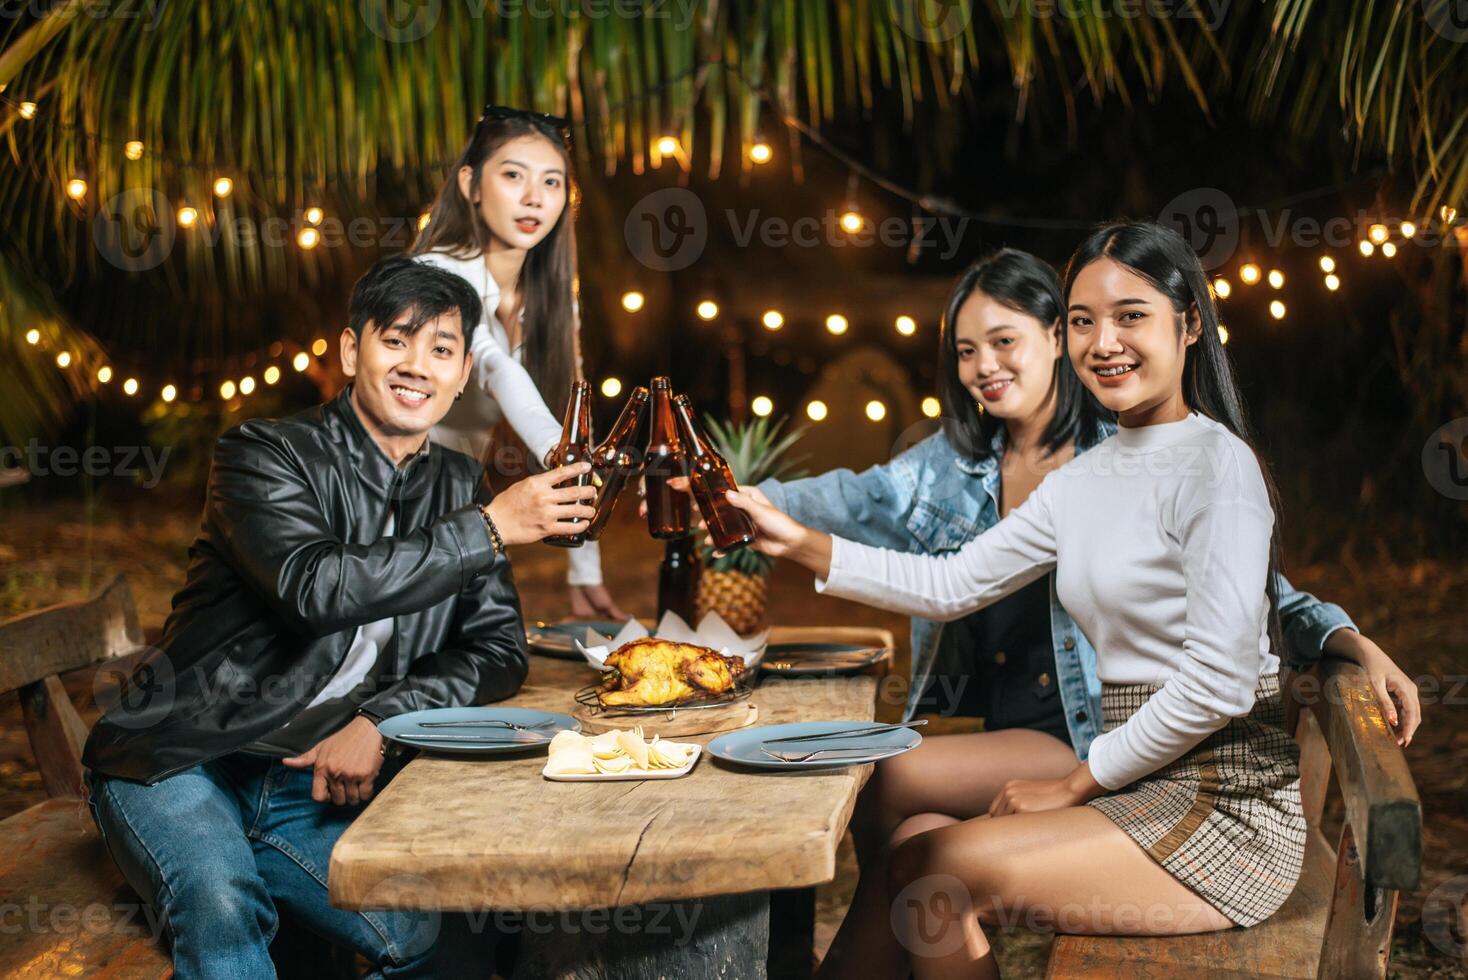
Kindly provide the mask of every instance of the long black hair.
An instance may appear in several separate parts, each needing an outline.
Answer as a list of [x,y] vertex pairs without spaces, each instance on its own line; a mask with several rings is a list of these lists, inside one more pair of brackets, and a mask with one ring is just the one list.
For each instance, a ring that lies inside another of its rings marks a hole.
[[[971,392],[962,383],[958,369],[956,322],[960,309],[976,290],[1003,305],[1037,320],[1048,329],[1060,329],[1064,319],[1065,306],[1059,277],[1049,264],[1027,252],[1006,247],[972,264],[959,277],[946,304],[940,331],[938,387],[944,433],[957,452],[976,461],[990,457],[995,438],[1004,421],[980,410]],[[1073,440],[1087,446],[1099,440],[1102,422],[1110,416],[1079,380],[1063,349],[1055,365],[1049,397],[1054,398],[1056,410],[1040,439],[1047,456]]]
[[1064,288],[1067,303],[1078,274],[1098,259],[1109,258],[1140,276],[1170,300],[1174,312],[1180,315],[1180,330],[1186,330],[1189,313],[1195,313],[1201,329],[1198,339],[1186,349],[1181,389],[1187,406],[1224,426],[1252,449],[1261,472],[1274,518],[1270,547],[1269,573],[1266,586],[1270,604],[1269,633],[1273,652],[1284,660],[1277,585],[1282,566],[1280,539],[1281,510],[1278,493],[1270,468],[1257,448],[1229,359],[1219,335],[1219,318],[1210,283],[1193,249],[1176,231],[1148,221],[1108,224],[1097,229],[1079,246],[1066,267]]
[[501,290],[517,286],[524,319],[524,366],[549,406],[564,405],[577,374],[577,331],[573,292],[577,268],[573,206],[575,199],[571,155],[564,136],[552,125],[527,114],[507,116],[487,115],[479,121],[464,151],[456,161],[429,212],[429,220],[410,250],[413,255],[442,250],[460,259],[481,256],[488,246],[490,233],[476,205],[461,192],[458,177],[461,167],[471,167],[470,198],[477,195],[485,162],[506,142],[524,136],[539,136],[551,142],[561,153],[566,173],[567,202],[557,222],[543,240],[527,253],[517,284],[500,283]]

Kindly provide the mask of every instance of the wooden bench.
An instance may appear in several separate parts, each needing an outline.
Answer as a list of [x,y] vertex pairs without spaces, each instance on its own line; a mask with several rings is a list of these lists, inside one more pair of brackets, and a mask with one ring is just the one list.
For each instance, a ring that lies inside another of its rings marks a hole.
[[[1360,666],[1329,659],[1309,673],[1285,677],[1288,722],[1301,746],[1301,795],[1309,829],[1302,875],[1292,895],[1272,918],[1252,928],[1181,937],[1056,937],[1046,977],[1145,980],[1183,976],[1206,978],[1342,978],[1348,980],[1385,977],[1399,892],[1417,888],[1421,869],[1421,807],[1406,761],[1381,713],[1378,701]],[[1319,826],[1333,771],[1343,799],[1345,820],[1338,846],[1332,847]]]
[[87,730],[59,679],[62,673],[135,652],[143,646],[134,605],[125,579],[120,575],[89,601],[52,607],[0,623],[0,694],[18,690],[26,732],[49,799],[0,822],[0,976],[17,978],[103,975],[114,980],[171,977],[170,957],[153,939],[156,931],[137,896],[127,886],[100,840],[84,799],[81,749]]

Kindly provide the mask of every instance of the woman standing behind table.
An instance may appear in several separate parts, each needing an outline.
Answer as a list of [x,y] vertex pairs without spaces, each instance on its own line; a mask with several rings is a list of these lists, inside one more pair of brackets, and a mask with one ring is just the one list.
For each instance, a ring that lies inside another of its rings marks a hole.
[[[577,310],[573,293],[576,270],[574,214],[568,206],[573,177],[563,119],[518,109],[488,106],[430,211],[428,223],[410,251],[421,260],[453,272],[470,282],[483,299],[484,318],[473,331],[474,376],[463,397],[433,431],[433,440],[493,464],[488,458],[491,429],[505,420],[528,448],[536,467],[547,466],[561,435],[559,415],[580,372]],[[603,584],[599,547],[592,541],[568,552],[571,615],[619,620],[627,618]]]
[[[1106,731],[1092,744],[1089,759],[1059,778],[1011,781],[982,816],[915,828],[874,868],[865,869],[850,911],[821,970],[822,976],[994,977],[998,972],[981,926],[1025,913],[1043,916],[1072,932],[1182,934],[1257,924],[1278,910],[1297,880],[1306,832],[1299,799],[1298,749],[1281,727],[1275,494],[1250,442],[1242,405],[1218,338],[1216,310],[1198,259],[1179,235],[1154,224],[1103,227],[1080,247],[1068,268],[1066,350],[1079,377],[1122,424],[1116,435],[1058,469],[997,525],[945,559],[880,550],[804,528],[748,491],[729,494],[757,522],[760,551],[793,558],[816,572],[820,590],[895,610],[949,621],[984,607],[1054,570],[1058,596],[1096,646]],[[939,890],[950,906],[934,923]]]

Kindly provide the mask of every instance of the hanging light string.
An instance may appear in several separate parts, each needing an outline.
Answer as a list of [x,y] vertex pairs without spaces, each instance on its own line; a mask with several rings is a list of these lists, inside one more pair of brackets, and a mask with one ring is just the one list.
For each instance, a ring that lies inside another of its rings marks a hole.
[[[933,215],[965,219],[989,226],[1068,231],[1091,230],[1099,221],[995,215],[963,208],[947,197],[917,192],[881,174],[835,144],[794,114],[784,111],[767,87],[751,82],[736,66],[720,63],[787,127],[850,171],[840,224],[851,235],[867,227],[858,203],[860,179]],[[192,160],[149,150],[138,140],[113,140],[88,131],[78,124],[62,123],[96,145],[120,146],[126,159],[137,160],[144,154],[177,167],[216,174],[212,189],[217,198],[227,198],[234,190],[235,178],[223,175],[231,172],[247,179],[285,180],[291,177]],[[1265,205],[1236,207],[1232,215],[1235,220],[1342,192],[1365,181],[1382,179],[1376,172],[1294,194]],[[605,115],[658,94],[692,77],[702,89],[713,63],[684,70],[643,91],[599,110]],[[1397,248],[1390,227],[1377,221],[1357,245],[1362,256],[1394,257]],[[56,353],[58,367],[89,370],[101,388],[123,373],[106,363],[82,365],[79,357],[63,348]],[[319,226],[325,214],[318,204],[304,210],[305,223],[297,242],[308,251],[320,242]],[[251,373],[218,381],[218,393],[227,401],[253,392],[259,385]],[[688,167],[687,152],[675,137],[664,135],[654,138],[655,164],[666,157]],[[13,109],[22,120],[33,121],[41,115],[39,103],[0,94],[0,103]],[[1326,253],[1319,258],[1325,287],[1332,293],[1342,286],[1335,258]],[[1262,271],[1252,260],[1240,265],[1237,276],[1244,286],[1258,284]],[[767,163],[773,152],[757,133],[749,151],[754,163]],[[844,315],[835,312],[826,318],[826,330],[836,337],[846,333],[850,323]],[[74,200],[83,200],[89,191],[84,177],[69,178],[64,191]],[[893,321],[896,332],[911,337],[917,330],[915,318],[904,314]],[[760,319],[767,331],[778,331],[784,324],[783,313],[770,309]],[[636,314],[646,300],[635,289],[622,296],[625,311]],[[198,210],[185,204],[174,217],[184,229],[198,221]],[[1221,275],[1212,281],[1216,297],[1226,300],[1232,293],[1232,281]],[[271,363],[262,370],[262,379],[273,385],[285,374],[282,365]],[[714,300],[701,301],[695,311],[701,319],[713,320],[718,308]],[[298,373],[312,366],[309,356],[301,350],[287,364]],[[1415,237],[1417,224],[1401,220],[1395,234],[1404,241]],[[1269,304],[1270,315],[1281,321],[1287,314],[1286,304],[1278,297]],[[124,394],[137,395],[141,385],[134,374],[125,374]],[[1457,210],[1444,206],[1437,217],[1446,227],[1457,221]],[[168,402],[183,394],[171,381],[157,391]],[[1283,289],[1284,276],[1273,269],[1266,280],[1272,289]],[[38,330],[26,334],[28,344],[44,349]],[[233,360],[251,365],[263,356],[258,351]],[[326,354],[324,339],[313,342],[313,354],[319,358]],[[279,356],[283,341],[266,348],[265,359]],[[428,162],[412,169],[448,167],[452,161]],[[591,124],[583,119],[571,123],[569,128],[584,129]],[[196,382],[189,387],[191,397],[205,387]],[[427,214],[418,217],[421,230]],[[1227,342],[1226,328],[1221,328],[1221,337]]]

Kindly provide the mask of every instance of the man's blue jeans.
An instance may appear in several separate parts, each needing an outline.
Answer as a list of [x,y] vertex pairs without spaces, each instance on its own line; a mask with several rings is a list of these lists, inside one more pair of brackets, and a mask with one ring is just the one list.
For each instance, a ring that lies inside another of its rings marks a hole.
[[435,976],[444,965],[433,956],[440,925],[439,914],[407,911],[348,911],[330,906],[326,874],[332,847],[363,807],[340,807],[311,800],[312,771],[289,769],[273,758],[238,753],[175,774],[151,786],[92,774],[90,809],[112,856],[133,888],[156,910],[170,945],[178,980],[268,978],[276,975],[268,951],[282,912],[323,938],[359,953],[375,966],[373,976],[400,978]]

